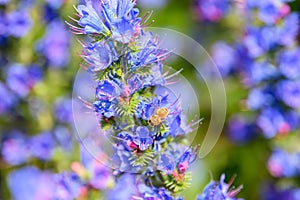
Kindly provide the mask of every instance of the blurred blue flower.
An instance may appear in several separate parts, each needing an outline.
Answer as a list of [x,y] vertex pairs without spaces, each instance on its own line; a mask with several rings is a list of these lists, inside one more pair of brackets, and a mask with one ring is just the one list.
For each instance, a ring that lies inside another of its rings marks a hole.
[[55,9],[58,9],[63,5],[64,1],[65,0],[46,0],[46,1],[49,5]]
[[292,13],[290,14],[284,18],[282,24],[277,26],[279,37],[278,35],[278,40],[279,44],[284,45],[286,46],[291,45],[294,43],[298,33],[299,27],[299,14],[297,13]]
[[225,77],[226,76],[230,74],[233,70],[235,66],[236,62],[236,56],[237,56],[234,48],[225,43],[226,42],[219,42],[215,43],[212,48],[212,57],[217,66],[220,71],[221,75]]
[[275,177],[290,177],[295,176],[300,174],[300,170],[299,166],[300,162],[300,153],[289,153],[285,151],[282,149],[276,149],[274,150],[273,150],[272,154],[268,161],[268,168],[271,174]]
[[8,132],[8,137],[3,140],[2,145],[1,153],[4,161],[11,165],[17,165],[22,164],[28,160],[30,156],[30,152],[28,147],[27,140],[23,133],[22,133],[18,131],[13,131],[9,133]]
[[110,200],[121,200],[119,199],[125,200],[129,200],[137,193],[136,182],[136,177],[132,174],[126,173],[120,177],[117,181],[116,185],[115,186],[108,194],[107,199]]
[[65,150],[69,151],[73,150],[73,139],[70,130],[63,126],[57,126],[53,131],[54,136],[56,141],[58,142],[59,146]]
[[30,30],[32,26],[32,20],[29,14],[29,11],[26,7],[25,9],[12,11],[13,12],[8,13],[7,20],[8,18],[8,30],[9,34],[15,37],[22,37],[26,35]]
[[256,128],[254,124],[251,123],[246,121],[246,119],[240,116],[235,116],[230,119],[227,133],[230,139],[238,145],[241,145],[249,141],[253,138],[254,138],[256,132]]
[[278,134],[284,134],[288,133],[291,129],[291,127],[285,118],[284,114],[275,108],[264,108],[261,112],[260,116],[257,119],[257,124],[261,129],[263,133],[263,135],[267,138],[271,138]]
[[300,68],[300,49],[298,48],[296,49],[288,50],[280,52],[279,56],[278,57],[278,62],[280,71],[286,78],[291,79],[295,79],[300,78],[300,72],[299,74]]
[[80,192],[80,190],[83,184],[79,177],[75,174],[71,172],[62,172],[62,173],[54,175],[55,186],[55,190],[53,192],[55,196],[54,200],[55,199],[64,200],[68,200],[75,199],[79,196]]
[[7,178],[8,186],[11,192],[12,196],[14,200],[33,200],[50,199],[54,199],[54,193],[55,185],[53,175],[49,172],[43,172],[32,166],[28,166],[17,170],[13,171],[9,174]]
[[199,15],[202,20],[207,21],[216,22],[220,20],[226,15],[229,10],[230,6],[230,1],[226,0],[199,0],[197,1],[198,5],[198,7],[197,7]]
[[0,82],[0,115],[1,115],[7,112],[13,107],[16,102],[16,98],[15,97],[12,93],[12,92],[8,90],[4,84]]
[[42,70],[38,67],[33,65],[27,67],[20,64],[13,64],[8,68],[6,82],[9,88],[21,97],[24,97],[28,95],[28,94],[34,86],[34,85],[40,81],[42,77]]
[[73,121],[72,101],[73,100],[65,97],[64,97],[62,98],[58,98],[55,103],[54,106],[54,115],[57,120],[62,123],[70,123],[70,125]]
[[69,46],[71,36],[63,23],[58,20],[55,20],[50,23],[47,28],[46,33],[43,39],[37,43],[37,48],[46,58],[49,63],[50,67],[60,68],[65,66],[68,64],[69,60]]
[[37,135],[31,137],[28,142],[31,154],[35,157],[40,159],[43,160],[47,160],[51,159],[55,145],[54,139],[52,134],[48,132],[44,132]]
[[291,107],[296,109],[300,107],[300,81],[294,81],[286,80],[278,83],[277,88],[277,92],[278,98],[282,100],[285,104]]

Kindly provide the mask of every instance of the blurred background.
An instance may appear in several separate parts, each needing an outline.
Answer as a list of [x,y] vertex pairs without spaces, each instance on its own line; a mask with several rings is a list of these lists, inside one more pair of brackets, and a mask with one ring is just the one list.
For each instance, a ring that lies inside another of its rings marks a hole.
[[[300,10],[299,1],[287,2],[279,0],[267,0],[271,5],[257,5],[251,1],[254,5],[249,5],[243,0],[230,1],[226,0],[138,0],[137,4],[140,9],[141,17],[153,9],[151,27],[162,27],[176,30],[189,36],[197,41],[209,52],[220,71],[225,85],[227,97],[227,107],[226,122],[221,136],[213,150],[203,159],[196,161],[193,166],[193,185],[185,192],[186,199],[194,199],[211,179],[218,179],[222,173],[226,173],[227,180],[236,175],[234,186],[244,185],[243,189],[238,196],[247,199],[300,199],[300,178],[300,131],[299,126],[300,88],[282,86],[289,94],[275,92],[288,78],[297,83],[300,72],[300,54],[298,48],[298,14],[290,20],[292,14]],[[85,39],[80,36],[73,35],[65,21],[71,21],[68,16],[74,16],[75,12],[73,5],[77,5],[78,1],[66,0],[0,0],[0,147],[1,151],[0,168],[0,199],[23,199],[17,195],[29,195],[34,190],[46,190],[47,185],[36,185],[36,180],[46,179],[49,173],[71,172],[56,177],[59,181],[72,181],[71,171],[80,172],[89,170],[82,161],[82,153],[75,137],[75,130],[73,126],[72,103],[73,82],[82,62],[80,41]],[[184,59],[175,57],[166,63],[176,70],[183,69],[182,75],[189,83],[197,95],[200,113],[192,112],[204,118],[203,122],[198,131],[195,144],[202,142],[210,122],[210,96],[206,85],[193,66]],[[101,189],[114,187],[108,180],[107,184],[91,191],[85,199],[101,199]],[[32,187],[32,191],[25,191],[17,182],[24,178]],[[204,65],[207,58],[203,58],[202,72],[208,76],[211,70]],[[265,27],[278,29],[269,32],[258,33]],[[296,69],[289,75],[284,74],[290,67]],[[252,55],[252,49],[256,53],[263,48],[263,53]],[[281,38],[290,38],[291,41],[277,41]],[[256,68],[253,63],[257,64],[263,62],[263,66]],[[274,32],[278,31],[282,35],[274,37]],[[282,70],[285,60],[288,69]],[[279,9],[281,15],[273,17]],[[184,49],[184,44],[179,44],[178,48]],[[268,42],[268,48],[260,47]],[[270,70],[265,61],[272,64]],[[271,6],[272,2],[276,2],[276,6]],[[269,45],[273,42],[281,45]],[[292,52],[285,56],[285,51]],[[271,17],[276,18],[273,23]],[[74,183],[72,187],[79,187]]]

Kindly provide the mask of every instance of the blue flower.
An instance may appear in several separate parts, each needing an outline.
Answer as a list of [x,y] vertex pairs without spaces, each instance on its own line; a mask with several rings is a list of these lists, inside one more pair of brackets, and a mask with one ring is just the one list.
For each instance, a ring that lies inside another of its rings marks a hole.
[[73,140],[71,132],[66,127],[62,126],[57,126],[53,131],[54,136],[56,140],[62,149],[69,151],[73,150]]
[[119,199],[126,200],[130,200],[137,193],[136,188],[136,177],[132,174],[127,174],[129,173],[122,175],[117,181],[116,185],[115,186],[109,193],[107,197],[108,200],[121,200]]
[[47,28],[46,33],[42,40],[37,43],[37,48],[39,52],[45,56],[47,60],[50,67],[59,68],[63,67],[67,65],[69,61],[69,51],[70,35],[63,23],[58,20],[55,20],[50,23]]
[[280,71],[286,78],[293,79],[300,78],[300,72],[299,74],[300,68],[300,49],[298,48],[296,49],[294,49],[281,52],[280,53],[278,57],[278,62]]
[[9,174],[7,178],[8,186],[11,192],[13,199],[18,200],[33,200],[50,199],[54,199],[54,194],[55,184],[53,174],[49,172],[43,172],[32,166],[28,166],[21,169],[13,171]]
[[246,119],[240,116],[235,116],[230,119],[227,133],[230,139],[238,145],[241,145],[249,141],[253,138],[254,138],[256,132],[257,132],[255,124],[252,123],[247,121]]
[[62,172],[62,173],[54,175],[55,187],[54,193],[55,199],[66,200],[72,199],[76,199],[79,196],[81,187],[82,187],[82,183],[80,179],[77,175],[72,172]]
[[221,176],[220,182],[212,181],[206,186],[202,194],[197,197],[197,200],[238,200],[235,197],[239,192],[242,188],[241,186],[234,190],[230,190],[230,189],[232,182],[228,183],[228,184],[224,182],[225,180],[225,176],[223,173]]
[[47,132],[43,132],[30,138],[28,142],[29,142],[30,151],[32,155],[38,158],[43,160],[47,160],[51,159],[53,152],[55,146],[54,139],[51,133]]
[[152,135],[147,127],[143,126],[140,126],[136,128],[135,134],[136,134],[133,139],[133,142],[137,145],[138,145],[140,150],[144,151],[144,150],[148,149],[148,147],[152,145],[153,141]]
[[116,51],[113,46],[113,44],[109,41],[107,42],[101,42],[89,43],[89,45],[85,47],[84,54],[83,52],[83,57],[87,63],[87,67],[90,71],[95,72],[105,69],[111,65],[111,64],[119,59]]
[[30,155],[30,153],[27,142],[26,138],[23,133],[16,131],[9,133],[10,137],[6,138],[2,143],[2,147],[1,151],[4,161],[11,165],[17,165],[21,164],[25,162],[29,159]]
[[108,118],[112,117],[116,115],[115,108],[114,104],[110,101],[105,100],[101,100],[99,101],[95,101],[93,105],[96,112]]
[[23,97],[27,96],[30,91],[34,86],[34,85],[40,81],[42,77],[42,73],[41,69],[36,66],[32,66],[26,67],[19,64],[12,64],[8,69],[7,76],[7,80],[6,80],[8,87],[21,97]]
[[1,115],[8,112],[14,105],[16,102],[16,98],[12,93],[12,92],[8,90],[4,84],[0,82],[0,115]]
[[279,98],[280,99],[287,105],[293,108],[299,108],[300,106],[300,81],[294,81],[286,80],[278,83],[277,88],[277,94]]
[[274,108],[266,108],[264,109],[263,109],[260,115],[257,119],[257,124],[261,129],[262,130],[265,137],[270,138],[274,137],[277,133],[281,133],[283,134],[290,131],[290,126],[286,119],[285,118],[284,114],[283,114],[278,110]]
[[106,26],[100,17],[101,15],[100,1],[86,0],[85,3],[87,5],[79,5],[77,8],[78,12],[80,16],[80,20],[79,20],[78,24],[84,28],[83,30],[85,34],[98,33],[108,33],[108,30]]
[[268,161],[268,168],[271,174],[276,177],[291,177],[300,174],[299,163],[300,165],[300,154],[293,153],[289,153],[285,151],[282,149],[277,149],[273,150],[272,154]]
[[221,20],[222,17],[226,15],[229,9],[230,2],[227,0],[199,0],[197,1],[198,5],[198,11],[201,19],[208,21],[216,22],[220,20]]
[[17,10],[12,12],[8,14],[8,25],[9,23],[8,30],[9,34],[15,37],[22,37],[26,35],[30,30],[32,26],[32,20],[29,14],[29,10],[28,9],[24,9],[22,10]]
[[158,42],[154,35],[150,32],[146,32],[146,33],[142,32],[136,42],[137,50],[129,53],[128,56],[128,61],[130,65],[130,70],[132,70],[145,66],[155,63],[157,63],[163,59],[164,58],[163,54],[169,53],[159,48],[157,42]]
[[54,105],[54,115],[57,120],[62,123],[72,123],[73,121],[72,103],[72,100],[68,98],[60,98],[58,99],[57,99]]
[[137,17],[139,13],[138,9],[134,8],[135,4],[134,1],[130,0],[123,1],[109,0],[102,1],[86,0],[86,5],[79,5],[77,9],[80,16],[80,19],[78,23],[83,29],[83,34],[91,34],[95,33],[102,34],[105,36],[112,36],[115,40],[120,42],[127,43],[139,32],[140,26],[140,19]]
[[249,91],[249,93],[247,101],[247,105],[249,109],[253,110],[257,110],[267,106],[269,106],[274,102],[274,98],[273,94],[268,91],[269,88],[253,88],[253,89]]
[[112,81],[106,80],[102,81],[100,81],[97,86],[96,91],[96,96],[98,100],[106,100],[110,101],[114,99],[120,95],[121,93],[121,88],[116,84]]
[[218,42],[217,44],[216,42],[212,48],[212,56],[214,61],[219,69],[222,76],[226,76],[230,74],[233,70],[235,66],[236,62],[236,53],[233,47],[230,46],[224,42]]
[[299,14],[297,13],[292,13],[283,19],[283,20],[282,24],[277,27],[279,36],[278,35],[279,44],[286,46],[291,45],[294,43],[298,33],[299,27]]

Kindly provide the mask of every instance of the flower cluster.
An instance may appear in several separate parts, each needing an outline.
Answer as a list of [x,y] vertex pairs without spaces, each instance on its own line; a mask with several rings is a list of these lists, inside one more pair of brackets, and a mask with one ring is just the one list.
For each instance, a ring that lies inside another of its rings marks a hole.
[[74,34],[82,34],[90,37],[86,43],[82,42],[83,48],[82,56],[85,61],[83,67],[92,74],[97,82],[94,100],[91,107],[95,113],[100,126],[105,135],[112,143],[113,154],[110,158],[116,179],[116,185],[107,199],[183,199],[177,195],[190,185],[191,174],[187,169],[195,159],[197,154],[197,149],[184,145],[185,135],[192,131],[193,126],[198,123],[185,124],[184,115],[180,104],[180,100],[166,85],[170,83],[169,78],[175,76],[163,74],[163,61],[169,56],[170,52],[160,47],[158,37],[144,28],[148,15],[142,18],[138,17],[139,11],[135,6],[135,1],[131,0],[118,1],[114,0],[95,1],[91,0],[86,0],[84,5],[79,5],[76,9],[79,19],[73,19],[78,25],[69,24]]
[[[234,141],[238,143],[245,142],[249,140],[260,133],[264,137],[273,141],[279,140],[283,138],[291,145],[296,142],[288,140],[300,127],[300,116],[299,112],[300,104],[300,84],[299,57],[300,55],[299,44],[296,37],[299,32],[299,17],[298,13],[292,12],[287,0],[267,0],[263,1],[253,0],[243,1],[242,11],[244,19],[244,27],[242,35],[237,35],[238,41],[231,45],[224,42],[219,42],[214,45],[212,49],[212,55],[223,77],[234,75],[240,79],[244,86],[248,91],[248,96],[246,101],[242,102],[244,107],[252,114],[245,116],[241,115],[233,116],[229,122],[229,137]],[[280,148],[276,144],[267,165],[271,175],[278,178],[283,177],[293,178],[299,176],[299,152],[288,148],[288,144],[285,148]],[[282,193],[278,191],[278,198],[276,195],[264,196],[263,199],[296,199],[300,198],[296,194],[297,189],[293,189]],[[270,193],[267,189],[264,193]]]

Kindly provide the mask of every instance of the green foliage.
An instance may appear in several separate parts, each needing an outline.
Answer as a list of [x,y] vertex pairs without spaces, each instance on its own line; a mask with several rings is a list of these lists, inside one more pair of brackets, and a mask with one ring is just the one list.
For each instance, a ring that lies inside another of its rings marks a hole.
[[142,152],[134,152],[130,158],[128,159],[131,161],[130,164],[135,167],[138,166],[144,166],[148,165],[151,160],[153,160],[154,156],[154,151],[152,150],[146,150]]
[[175,179],[174,176],[169,175],[164,177],[164,183],[166,187],[167,188],[175,193],[178,193],[186,189],[191,186],[192,174],[191,172],[189,172],[180,175],[182,175],[185,177],[181,180]]

